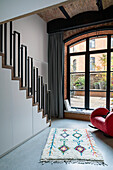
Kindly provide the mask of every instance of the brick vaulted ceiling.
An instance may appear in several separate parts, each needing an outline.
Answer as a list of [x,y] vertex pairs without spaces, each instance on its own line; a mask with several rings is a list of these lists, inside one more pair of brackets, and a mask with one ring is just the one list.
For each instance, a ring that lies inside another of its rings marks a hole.
[[[70,18],[71,18],[76,15],[84,12],[91,11],[98,11],[99,9],[99,5],[97,4],[101,2],[102,5],[101,5],[103,9],[105,9],[110,6],[113,5],[113,0],[68,0],[68,2],[64,3],[62,6],[63,8]],[[59,6],[55,6],[48,8],[44,10],[40,11],[37,13],[43,20],[47,22],[51,21],[55,19],[62,18],[66,19],[66,15],[60,10]]]

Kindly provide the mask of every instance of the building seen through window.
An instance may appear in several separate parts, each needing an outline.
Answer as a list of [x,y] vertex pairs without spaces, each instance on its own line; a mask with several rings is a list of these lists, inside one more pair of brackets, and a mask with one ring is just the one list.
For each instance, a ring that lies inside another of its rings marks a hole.
[[95,69],[95,57],[91,57],[90,60],[90,71],[94,71]]
[[77,71],[76,70],[76,59],[74,59],[73,62],[73,72]]
[[95,39],[91,39],[89,43],[90,48],[95,48]]
[[113,36],[111,39],[111,48],[113,48]]

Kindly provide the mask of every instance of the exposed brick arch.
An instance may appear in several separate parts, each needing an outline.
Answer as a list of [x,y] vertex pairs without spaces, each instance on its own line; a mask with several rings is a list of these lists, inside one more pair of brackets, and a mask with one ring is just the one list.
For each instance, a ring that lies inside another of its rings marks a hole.
[[106,30],[102,30],[91,32],[87,32],[81,35],[80,34],[78,35],[75,36],[77,37],[73,36],[75,37],[65,43],[64,50],[65,50],[64,61],[64,99],[68,98],[67,97],[67,52],[68,46],[72,44],[72,43],[76,43],[76,42],[89,37],[100,35],[104,35],[113,34],[113,30],[111,28]]

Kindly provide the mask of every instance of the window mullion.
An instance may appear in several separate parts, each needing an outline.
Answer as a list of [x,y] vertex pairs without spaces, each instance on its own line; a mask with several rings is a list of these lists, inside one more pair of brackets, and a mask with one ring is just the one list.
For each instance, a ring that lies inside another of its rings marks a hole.
[[69,49],[69,45],[67,48],[67,98],[69,101],[70,103],[70,62]]
[[108,48],[107,55],[107,88],[106,101],[106,106],[109,111],[110,109],[110,63],[111,57],[110,59],[111,53],[110,54],[111,42],[111,35],[108,35],[107,42],[107,47],[108,45],[107,50]]
[[85,63],[85,108],[88,109],[89,109],[89,68],[90,70],[89,66],[89,62],[90,64],[89,59],[89,38],[87,38],[86,41],[86,50]]

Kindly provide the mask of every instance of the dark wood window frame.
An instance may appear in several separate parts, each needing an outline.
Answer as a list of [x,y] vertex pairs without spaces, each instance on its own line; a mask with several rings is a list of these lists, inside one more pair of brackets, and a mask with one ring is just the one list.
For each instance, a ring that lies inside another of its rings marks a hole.
[[[94,37],[94,36],[86,38],[85,37],[86,43],[86,51],[84,52],[78,52],[70,53],[69,50],[70,46],[72,46],[74,44],[80,42],[78,41],[77,41],[67,46],[67,97],[70,102],[70,56],[85,55],[85,109],[90,109],[89,106],[89,99],[90,89],[89,85],[90,81],[89,79],[90,73],[90,65],[89,67],[90,61],[89,63],[90,59],[90,54],[106,53],[107,55],[107,81],[106,98],[106,107],[109,111],[110,109],[110,92],[113,92],[113,90],[110,90],[110,76],[112,71],[113,73],[113,71],[110,70],[111,58],[111,52],[113,52],[113,49],[111,47],[111,36],[113,35],[109,34],[104,34],[99,36],[106,36],[107,38],[107,49],[97,50],[89,51],[89,39],[93,37]],[[81,41],[85,39],[81,39],[80,41]],[[105,71],[101,71],[99,72],[103,72]],[[101,92],[103,92],[102,89]],[[92,71],[91,73],[93,73]]]

